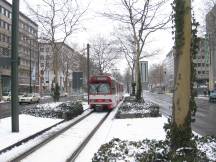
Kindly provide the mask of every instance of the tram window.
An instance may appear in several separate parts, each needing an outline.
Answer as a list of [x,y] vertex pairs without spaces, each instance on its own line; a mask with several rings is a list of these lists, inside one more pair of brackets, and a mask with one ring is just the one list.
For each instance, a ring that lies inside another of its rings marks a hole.
[[96,83],[94,84],[90,84],[90,93],[95,94],[105,94],[110,93],[110,88],[109,84],[105,83]]

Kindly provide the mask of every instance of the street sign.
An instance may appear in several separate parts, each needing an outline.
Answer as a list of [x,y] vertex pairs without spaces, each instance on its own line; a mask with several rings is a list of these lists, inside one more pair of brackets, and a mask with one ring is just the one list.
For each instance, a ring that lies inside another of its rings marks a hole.
[[11,58],[9,57],[0,57],[0,66],[11,66]]
[[80,89],[83,85],[83,72],[73,72],[73,77],[72,75],[73,79],[72,77],[73,81],[72,79],[72,85],[73,89],[78,90],[76,91],[80,90]]

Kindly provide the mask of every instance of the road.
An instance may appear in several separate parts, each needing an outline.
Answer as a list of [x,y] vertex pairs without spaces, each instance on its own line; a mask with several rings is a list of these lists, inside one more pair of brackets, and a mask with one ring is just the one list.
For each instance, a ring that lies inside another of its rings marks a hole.
[[[209,103],[207,97],[197,97],[196,100],[197,106],[197,110],[195,119],[196,119],[194,123],[192,123],[192,130],[203,136],[206,135],[216,135],[216,103]],[[166,116],[170,116],[172,112],[172,96],[167,95],[163,94],[157,94],[149,92],[144,92],[144,99],[149,100],[156,103],[160,105],[161,113]]]
[[[3,118],[11,116],[11,103],[9,102],[5,102],[7,103],[0,103],[0,119]],[[20,110],[26,108],[31,108],[35,106],[35,104],[23,104],[19,105],[19,108]],[[67,97],[60,97],[60,101],[66,101],[73,100],[74,97],[73,96],[69,96]],[[53,102],[53,99],[51,98],[43,98],[45,99],[41,99],[40,102],[41,103],[46,103]]]

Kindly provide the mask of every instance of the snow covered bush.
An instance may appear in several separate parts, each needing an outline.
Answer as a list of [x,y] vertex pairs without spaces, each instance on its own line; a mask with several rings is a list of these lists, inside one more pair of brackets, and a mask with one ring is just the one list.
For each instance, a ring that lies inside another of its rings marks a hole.
[[161,116],[160,112],[159,111],[159,106],[149,101],[144,102],[144,100],[141,101],[143,102],[136,102],[136,101],[135,97],[131,96],[127,97],[126,96],[123,102],[120,106],[117,113],[116,114],[116,118],[134,118],[151,117],[157,117]]
[[82,113],[83,112],[83,108],[81,103],[79,102],[64,102],[66,103],[59,102],[55,102],[57,103],[53,103],[39,104],[32,108],[30,108],[24,109],[20,112],[24,114],[29,114],[37,117],[41,117],[56,118],[63,118],[70,119]]
[[133,141],[121,140],[116,138],[105,144],[101,146],[98,152],[94,154],[94,157],[92,158],[92,162],[114,162],[112,161],[119,162],[125,161],[130,162],[174,162],[172,161],[179,162],[183,162],[181,161],[188,162],[212,162],[216,161],[216,151],[215,153],[216,145],[216,138],[207,136],[208,137],[197,137],[195,138],[197,149],[193,150],[189,148],[182,148],[176,151],[176,157],[171,157],[169,146],[169,142],[165,140],[166,141],[160,141],[144,139],[143,141],[136,141],[138,142]]

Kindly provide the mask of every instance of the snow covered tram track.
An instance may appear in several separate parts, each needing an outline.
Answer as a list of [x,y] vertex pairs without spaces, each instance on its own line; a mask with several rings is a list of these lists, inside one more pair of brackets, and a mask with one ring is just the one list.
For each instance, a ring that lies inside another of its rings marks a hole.
[[[74,156],[76,157],[82,149],[86,145],[83,142],[87,144],[87,141],[90,140],[91,136],[93,136],[96,131],[109,114],[110,113],[104,112],[95,112],[90,115],[84,120],[82,120],[73,126],[68,129],[64,132],[55,138],[47,142],[39,149],[34,150],[29,152],[27,156],[20,157],[20,156],[15,159],[12,160],[12,162],[18,161],[27,162],[49,161],[56,162],[69,161],[73,160]],[[94,132],[91,131],[94,130]]]
[[19,141],[1,150],[0,151],[0,155],[5,152],[9,151],[14,148],[17,147],[18,147],[24,143],[25,143],[37,137],[38,136],[39,136],[44,133],[48,131],[49,130],[50,130],[55,127],[65,122],[65,120],[63,120],[51,126],[40,131],[35,133],[35,134],[30,135],[30,136]]
[[64,120],[56,124],[26,138],[6,148],[1,150],[0,157],[0,161],[5,161],[15,162],[19,161],[40,148],[41,147],[50,141],[54,139],[78,123],[86,118],[94,112],[91,110],[87,111],[84,111],[84,113],[71,120],[67,121]]
[[79,146],[73,153],[66,161],[67,162],[74,162],[79,155],[91,139],[97,131],[107,118],[109,116],[110,112],[106,114],[102,119],[95,127],[88,135]]

